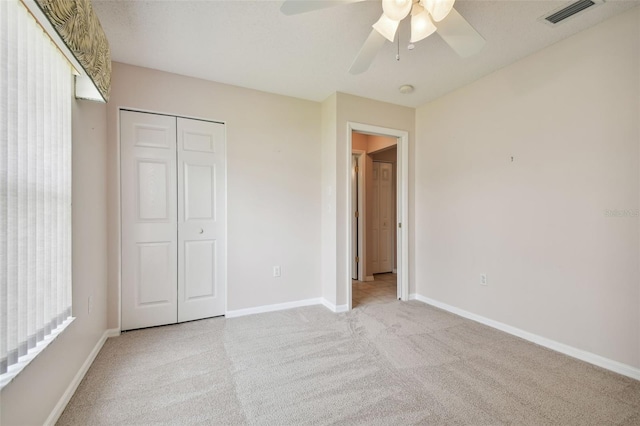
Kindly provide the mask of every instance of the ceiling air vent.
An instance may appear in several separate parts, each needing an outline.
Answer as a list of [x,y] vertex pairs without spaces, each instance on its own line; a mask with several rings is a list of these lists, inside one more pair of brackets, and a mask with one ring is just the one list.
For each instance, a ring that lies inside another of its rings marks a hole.
[[573,3],[572,3],[567,6],[553,12],[547,16],[543,18],[546,22],[552,25],[556,25],[565,20],[591,7],[599,4],[603,2],[603,0],[579,0]]

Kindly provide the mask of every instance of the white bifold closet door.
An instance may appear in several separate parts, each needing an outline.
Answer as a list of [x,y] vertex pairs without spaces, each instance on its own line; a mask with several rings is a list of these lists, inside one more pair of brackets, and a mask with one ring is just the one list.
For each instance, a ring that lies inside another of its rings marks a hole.
[[225,239],[225,176],[224,125],[210,122],[177,118],[178,198],[178,322],[186,321],[225,314],[225,285],[226,280]]
[[226,271],[225,246],[226,237],[225,220],[225,130],[223,124],[163,115],[126,111],[122,110],[121,115],[122,290],[122,329],[126,330],[173,323],[221,315],[225,314],[225,293]]

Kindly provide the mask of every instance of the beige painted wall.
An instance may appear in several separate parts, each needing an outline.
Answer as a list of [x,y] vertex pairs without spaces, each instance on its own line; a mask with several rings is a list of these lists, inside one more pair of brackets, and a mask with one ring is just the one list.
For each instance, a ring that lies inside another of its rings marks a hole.
[[354,131],[353,133],[352,131],[352,150],[367,151],[368,147],[368,141],[369,135],[364,134],[360,133]]
[[[371,154],[372,160],[377,161],[395,163],[397,162],[397,147],[398,146],[394,145],[390,148],[386,149]],[[395,171],[394,174],[395,176]]]
[[336,233],[336,244],[333,249],[336,253],[337,259],[335,271],[330,271],[335,278],[337,305],[347,305],[347,289],[348,279],[351,263],[346,261],[350,249],[348,232],[350,219],[347,196],[347,190],[350,180],[346,162],[350,157],[350,152],[347,145],[347,123],[352,122],[405,131],[409,132],[409,236],[409,269],[410,293],[414,291],[413,278],[413,244],[412,225],[414,220],[413,213],[413,176],[414,172],[413,161],[415,118],[415,109],[372,100],[342,93],[337,93],[336,156],[332,159],[336,166],[336,191],[335,195],[336,211],[336,221],[335,228],[323,228],[323,232],[331,232]]
[[321,189],[322,193],[321,234],[321,263],[322,297],[330,304],[336,305],[336,296],[335,273],[337,260],[335,251],[336,239],[335,189],[336,185],[336,166],[334,161],[336,154],[336,127],[337,95],[333,94],[322,103],[321,108],[322,136],[321,140],[322,164],[322,176]]
[[375,153],[384,150],[397,144],[397,138],[392,138],[383,136],[375,135],[368,135],[367,140],[368,153]]
[[352,134],[352,150],[364,151],[368,153],[375,153],[384,150],[397,144],[397,138],[388,137],[376,135],[369,135],[353,131]]
[[[117,134],[118,108],[125,107],[226,122],[227,141],[228,275],[228,310],[233,310],[319,297],[321,293],[320,279],[321,167],[321,104],[118,63],[114,63],[112,79],[113,85],[108,110],[109,237],[109,326],[118,326],[118,310],[119,240],[117,219],[119,215]],[[279,279],[272,276],[273,265],[281,265],[282,275]]]
[[[524,59],[416,110],[416,179],[416,293],[556,341],[640,368],[639,193],[640,11],[636,8]],[[608,209],[631,213],[626,217],[609,217]],[[479,274],[488,274],[488,286],[479,286]]]
[[[72,192],[73,202],[72,244],[73,314],[77,319],[7,386],[0,393],[0,422],[3,426],[20,425],[38,425],[44,423],[91,352],[106,330],[106,278],[107,274],[106,253],[107,246],[106,223],[106,105],[85,101],[75,101],[73,107],[73,133],[72,162],[73,184]],[[87,311],[88,296],[93,296],[93,309],[90,316]]]

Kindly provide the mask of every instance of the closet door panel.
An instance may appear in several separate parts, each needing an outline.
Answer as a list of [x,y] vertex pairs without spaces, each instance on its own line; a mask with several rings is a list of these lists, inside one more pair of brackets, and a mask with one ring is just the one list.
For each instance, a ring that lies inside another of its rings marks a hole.
[[184,298],[186,302],[192,301],[202,298],[215,298],[216,294],[215,260],[216,256],[216,240],[204,240],[202,241],[185,241],[184,245],[185,249],[184,257],[185,259],[185,284],[184,288],[185,292]]
[[121,237],[122,289],[121,311],[122,315],[121,329],[126,330],[173,323],[177,322],[177,296],[176,292],[177,260],[176,129],[176,118],[166,116],[126,111],[120,111],[121,142],[121,209],[122,233]]
[[225,132],[223,124],[190,119],[178,118],[177,125],[178,161],[178,321],[184,321],[215,316],[224,315],[226,307],[225,285],[226,279],[226,263],[225,254],[226,240],[225,217],[226,208],[225,179]]
[[175,292],[175,280],[171,278],[172,244],[169,242],[155,242],[153,243],[137,243],[138,255],[136,260],[138,269],[135,284],[137,288],[137,306],[148,306],[156,304],[166,304],[170,302]]

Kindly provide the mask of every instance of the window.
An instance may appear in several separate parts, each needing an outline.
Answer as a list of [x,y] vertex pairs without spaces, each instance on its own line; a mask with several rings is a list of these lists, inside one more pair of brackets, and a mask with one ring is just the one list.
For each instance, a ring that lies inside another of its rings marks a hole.
[[4,386],[71,322],[71,208],[71,106],[73,90],[72,68],[67,60],[19,0],[4,1],[0,2],[0,270],[0,386]]

